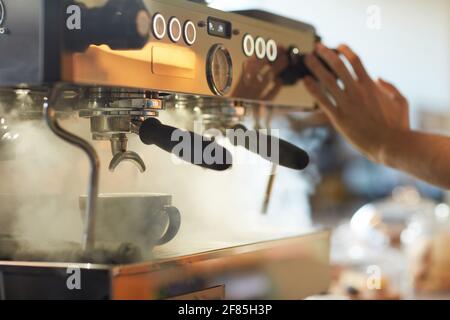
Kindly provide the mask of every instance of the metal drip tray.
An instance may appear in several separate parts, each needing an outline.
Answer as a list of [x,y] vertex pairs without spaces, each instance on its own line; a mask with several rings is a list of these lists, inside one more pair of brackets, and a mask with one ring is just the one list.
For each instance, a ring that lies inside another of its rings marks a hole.
[[61,242],[53,242],[49,241],[39,243],[39,245],[30,240],[22,239],[8,235],[0,235],[0,261],[21,261],[48,262],[83,263],[108,264],[113,265],[118,264],[135,263],[143,260],[139,248],[131,244],[120,244],[112,246],[100,246],[88,252],[83,251],[80,244],[73,242],[69,242],[65,241]]
[[[214,242],[202,245],[190,243],[183,247],[163,247],[154,249],[154,260],[132,264],[102,264],[80,263],[0,261],[0,298],[7,299],[164,299],[190,295],[195,298],[197,293],[214,288],[213,292],[223,292],[223,296],[213,298],[232,299],[298,299],[326,291],[330,280],[329,249],[329,231],[317,231],[308,234],[284,239],[248,244],[224,242]],[[78,277],[81,289],[71,288],[68,284],[73,276]],[[242,283],[249,284],[242,290]]]

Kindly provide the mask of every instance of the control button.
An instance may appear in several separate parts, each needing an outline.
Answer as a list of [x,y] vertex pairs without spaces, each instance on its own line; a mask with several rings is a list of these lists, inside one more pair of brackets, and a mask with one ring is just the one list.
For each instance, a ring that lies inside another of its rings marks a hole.
[[187,21],[184,26],[184,38],[186,42],[188,45],[192,45],[195,43],[197,36],[197,31],[195,26],[193,22],[191,21]]
[[139,36],[143,38],[148,39],[151,32],[151,17],[149,13],[145,10],[141,10],[137,13],[136,18],[136,31]]
[[301,53],[300,49],[295,46],[290,46],[287,51],[288,60],[288,64],[284,70],[279,74],[279,78],[284,85],[291,86],[296,84],[300,80],[304,78],[309,75],[310,76],[312,75],[304,63],[305,55]]
[[255,42],[255,50],[256,56],[260,59],[264,59],[266,55],[266,44],[263,38],[259,37],[258,37]]
[[253,56],[255,51],[255,43],[254,39],[250,34],[246,34],[243,39],[243,50],[246,56],[249,57]]
[[299,55],[300,53],[300,49],[296,47],[290,47],[289,51],[290,55]]
[[276,42],[272,39],[271,39],[267,41],[266,46],[266,54],[269,61],[272,62],[276,61],[276,60],[278,56],[278,48]]
[[166,33],[166,23],[165,18],[160,14],[158,13],[154,15],[153,20],[153,30],[154,36],[158,39],[163,39]]
[[179,19],[173,17],[170,19],[169,26],[169,35],[170,39],[174,42],[178,42],[180,39],[182,35],[182,28]]

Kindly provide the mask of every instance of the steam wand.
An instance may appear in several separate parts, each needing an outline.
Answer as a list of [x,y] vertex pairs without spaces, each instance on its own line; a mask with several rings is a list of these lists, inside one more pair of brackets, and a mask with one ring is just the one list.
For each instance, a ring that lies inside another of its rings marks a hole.
[[99,158],[96,151],[87,141],[68,132],[60,126],[57,120],[55,107],[62,85],[57,83],[50,91],[50,98],[44,102],[44,116],[47,124],[53,133],[65,141],[83,150],[88,156],[90,164],[90,178],[88,188],[88,194],[86,206],[82,245],[84,251],[89,251],[94,248],[95,240],[96,205],[97,201],[99,184],[99,169],[100,165]]
[[[271,170],[267,183],[262,208],[262,214],[267,214],[270,202],[272,196],[273,188],[277,172],[278,164],[274,163],[273,162]],[[271,126],[271,122],[273,115],[273,108],[269,108],[268,110],[268,114],[266,118],[266,129],[270,130]]]

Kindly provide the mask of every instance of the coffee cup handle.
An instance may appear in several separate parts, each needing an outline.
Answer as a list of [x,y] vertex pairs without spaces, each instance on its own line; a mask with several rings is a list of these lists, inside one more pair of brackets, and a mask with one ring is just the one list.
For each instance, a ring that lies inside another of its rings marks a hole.
[[157,245],[162,245],[167,243],[173,239],[177,234],[180,228],[181,222],[181,216],[179,211],[177,208],[168,205],[164,207],[164,210],[167,214],[169,218],[169,224],[166,232],[156,244]]

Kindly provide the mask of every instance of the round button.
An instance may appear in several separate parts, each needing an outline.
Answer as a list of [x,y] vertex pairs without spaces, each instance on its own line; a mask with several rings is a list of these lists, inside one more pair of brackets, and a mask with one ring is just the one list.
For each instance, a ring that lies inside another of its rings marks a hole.
[[253,56],[253,55],[255,51],[255,44],[254,39],[250,34],[246,34],[243,39],[243,50],[246,56],[249,57]]
[[212,91],[217,95],[221,96],[227,94],[231,88],[233,76],[233,69],[231,56],[228,50],[222,45],[219,44],[212,47],[208,54],[207,69],[207,77],[208,83]]
[[197,36],[197,31],[195,26],[193,22],[191,21],[187,21],[184,26],[184,36],[185,40],[188,45],[192,45],[195,43]]
[[266,46],[266,54],[269,61],[272,62],[276,61],[276,60],[278,56],[278,48],[276,42],[273,40],[271,39],[267,41]]
[[179,19],[173,17],[170,19],[169,26],[169,35],[170,39],[174,42],[178,42],[180,39],[182,35],[182,28]]
[[146,10],[141,10],[137,13],[136,18],[136,30],[139,36],[142,37],[148,38],[150,33],[151,27],[151,18],[149,14]]
[[290,47],[289,52],[292,55],[299,55],[300,53],[300,49],[296,47]]
[[154,15],[153,20],[153,30],[154,36],[158,39],[163,39],[166,33],[166,23],[165,18],[160,14],[158,13]]
[[260,59],[264,59],[266,55],[266,44],[263,38],[259,37],[258,37],[255,42],[255,50],[256,56]]

